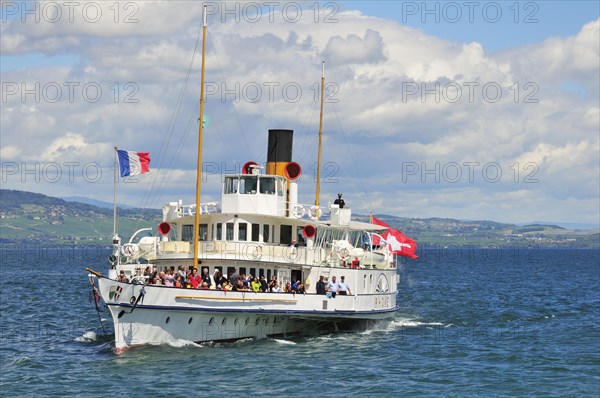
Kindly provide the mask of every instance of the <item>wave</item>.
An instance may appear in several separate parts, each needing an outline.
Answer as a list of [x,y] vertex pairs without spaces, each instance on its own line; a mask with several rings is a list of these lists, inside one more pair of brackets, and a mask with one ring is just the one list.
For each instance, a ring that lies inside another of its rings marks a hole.
[[400,328],[413,327],[429,326],[433,327],[438,326],[450,327],[453,324],[446,324],[439,322],[426,322],[413,318],[404,318],[400,319],[396,319],[389,322],[389,326],[392,330]]
[[81,336],[75,338],[75,341],[80,342],[93,342],[97,340],[97,335],[96,333],[92,331],[87,331],[89,332],[86,332]]
[[[168,345],[175,348],[180,348],[189,346],[198,347],[203,347],[203,345],[194,342],[189,340],[179,339],[178,340],[172,341],[167,342]],[[160,345],[162,344],[157,344]]]
[[28,365],[28,364],[32,363],[32,361],[29,357],[25,356],[21,356],[23,357],[16,358],[13,362],[13,365],[20,366]]
[[281,339],[274,339],[272,340],[280,344],[289,345],[296,345],[297,343],[292,341]]

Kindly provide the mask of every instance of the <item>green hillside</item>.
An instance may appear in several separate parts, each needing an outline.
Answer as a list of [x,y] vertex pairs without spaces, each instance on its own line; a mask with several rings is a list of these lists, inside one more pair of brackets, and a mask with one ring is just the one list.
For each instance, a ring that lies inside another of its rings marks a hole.
[[[68,202],[61,199],[30,192],[10,190],[0,190],[0,242],[36,241],[48,243],[60,243],[73,242],[102,244],[111,242],[113,227],[113,210],[76,202]],[[162,219],[161,211],[154,209],[125,209],[117,208],[118,230],[121,236],[127,237],[140,228],[157,225]]]
[[[29,241],[58,244],[70,243],[87,244],[110,244],[113,230],[113,210],[82,203],[68,201],[31,192],[8,190],[0,190],[0,242],[18,242]],[[438,245],[460,247],[470,246],[489,247],[522,245],[544,247],[600,248],[600,235],[598,230],[568,230],[559,226],[536,224],[521,226],[490,221],[468,221],[443,218],[415,219],[376,214],[374,216],[416,240],[422,248]],[[118,208],[118,233],[126,239],[139,228],[156,227],[162,219],[162,211],[157,209],[122,209]],[[369,222],[369,216],[353,214],[353,220]]]

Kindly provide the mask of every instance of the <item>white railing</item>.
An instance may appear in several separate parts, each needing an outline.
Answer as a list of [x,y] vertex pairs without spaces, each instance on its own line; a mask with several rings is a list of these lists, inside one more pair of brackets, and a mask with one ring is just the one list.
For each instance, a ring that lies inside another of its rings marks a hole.
[[[207,202],[209,203],[200,204],[200,214],[214,214],[219,212],[219,202]],[[195,215],[196,211],[196,204],[191,204],[189,205],[183,205],[178,209],[180,217],[186,216],[190,216]]]
[[[324,206],[319,206],[307,204],[303,204],[297,203],[289,209],[291,218],[300,219],[309,219],[313,221],[319,220],[325,215],[328,208]],[[290,205],[288,201],[288,206]]]

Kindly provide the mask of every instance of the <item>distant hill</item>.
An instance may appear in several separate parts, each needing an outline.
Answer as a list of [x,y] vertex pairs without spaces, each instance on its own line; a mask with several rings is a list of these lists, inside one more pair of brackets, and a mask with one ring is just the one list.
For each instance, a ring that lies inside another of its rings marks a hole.
[[[93,205],[102,208],[108,208],[113,209],[113,203],[101,201],[81,196],[71,196],[67,197],[62,197],[63,200],[70,202],[75,202]],[[134,207],[127,205],[119,205],[118,207],[125,209],[131,209]]]
[[[39,242],[59,244],[76,242],[83,244],[110,244],[113,227],[113,212],[112,205],[101,201],[97,205],[78,201],[67,200],[31,192],[12,190],[0,190],[0,242]],[[519,225],[480,220],[459,220],[439,217],[426,219],[406,218],[376,213],[374,216],[416,240],[422,248],[440,245],[444,247],[459,247],[468,246],[490,247],[524,245],[546,247],[600,247],[600,234],[598,230],[569,230],[557,225],[547,225],[540,223],[525,225]],[[118,208],[118,231],[122,237],[127,238],[137,229],[149,226],[156,226],[162,219],[162,211],[158,209]],[[369,215],[352,214],[354,220],[369,222]]]
[[[109,243],[112,236],[113,224],[113,209],[77,202],[73,202],[41,194],[23,191],[1,189],[0,194],[0,242],[38,241],[48,243],[64,243],[68,242],[95,243]],[[122,236],[128,236],[137,229],[148,225],[158,223],[162,218],[162,212],[157,209],[138,209],[134,208],[126,209],[118,208],[118,229]]]

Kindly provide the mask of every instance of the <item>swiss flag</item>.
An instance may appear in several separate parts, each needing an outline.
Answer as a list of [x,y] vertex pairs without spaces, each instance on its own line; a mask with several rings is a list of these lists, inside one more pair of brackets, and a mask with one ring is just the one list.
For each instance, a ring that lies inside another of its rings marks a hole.
[[[406,236],[401,232],[390,228],[390,226],[384,222],[372,216],[372,224],[378,225],[389,228],[381,235],[389,245],[393,253],[399,255],[415,259],[419,257],[416,254],[417,244],[414,240]],[[379,238],[376,236],[373,237],[373,244],[379,244]]]

